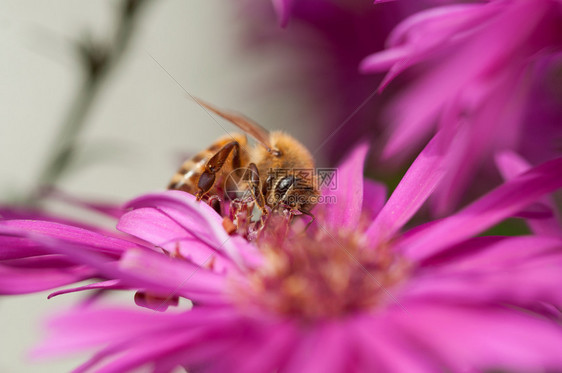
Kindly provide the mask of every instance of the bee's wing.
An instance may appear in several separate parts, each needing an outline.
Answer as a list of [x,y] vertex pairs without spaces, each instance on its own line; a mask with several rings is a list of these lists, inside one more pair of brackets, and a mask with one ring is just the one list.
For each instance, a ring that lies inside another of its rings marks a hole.
[[198,98],[193,99],[200,105],[232,123],[264,145],[270,152],[272,148],[269,139],[269,132],[260,125],[250,119],[239,113],[228,111],[224,111]]

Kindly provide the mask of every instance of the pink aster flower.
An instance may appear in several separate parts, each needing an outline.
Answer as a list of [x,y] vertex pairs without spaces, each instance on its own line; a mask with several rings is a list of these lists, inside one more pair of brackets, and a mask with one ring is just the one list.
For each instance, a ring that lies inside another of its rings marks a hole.
[[362,179],[362,167],[367,151],[366,145],[356,148],[339,169],[340,188],[333,192],[338,203],[319,205],[314,211],[318,219],[307,231],[302,220],[291,224],[285,215],[269,215],[255,240],[244,239],[244,224],[234,231],[213,209],[182,192],[167,192],[143,196],[129,203],[130,210],[120,218],[118,229],[146,242],[155,251],[136,247],[126,251],[117,263],[107,263],[100,254],[89,250],[81,251],[79,243],[51,237],[49,233],[31,237],[24,228],[19,234],[33,239],[46,250],[59,253],[98,269],[101,273],[168,298],[177,295],[192,300],[194,308],[183,312],[159,313],[141,309],[94,306],[65,314],[50,323],[51,337],[34,352],[38,356],[100,348],[96,355],[75,371],[123,372],[147,365],[155,372],[169,372],[179,365],[194,371],[280,372],[463,371],[494,369],[540,370],[562,368],[562,327],[553,319],[562,300],[561,280],[562,244],[560,237],[541,235],[513,237],[477,236],[481,231],[522,210],[547,193],[562,187],[562,157],[520,174],[452,216],[410,229],[403,228],[440,182],[444,168],[437,137],[421,153],[386,203],[382,186]]
[[[552,81],[546,82],[545,76],[552,78],[562,66],[559,58],[553,58],[562,48],[562,3],[558,0],[495,0],[483,2],[444,6],[420,12],[406,19],[394,29],[387,41],[387,49],[364,59],[360,68],[365,72],[389,71],[380,89],[409,67],[420,76],[393,103],[388,112],[389,132],[383,156],[398,158],[410,153],[421,142],[430,137],[435,128],[443,128],[450,133],[452,145],[447,159],[449,172],[440,188],[435,206],[437,212],[443,213],[455,206],[480,166],[490,162],[498,151],[509,150],[519,152],[535,164],[559,155],[562,136],[559,87],[554,91]],[[543,102],[558,102],[548,107]]]

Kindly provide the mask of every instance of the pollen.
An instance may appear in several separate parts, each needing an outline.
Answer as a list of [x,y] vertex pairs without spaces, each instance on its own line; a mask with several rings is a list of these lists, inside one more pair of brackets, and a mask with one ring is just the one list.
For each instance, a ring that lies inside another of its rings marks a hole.
[[251,271],[248,284],[237,288],[237,302],[243,307],[256,307],[283,315],[301,318],[307,320],[333,318],[375,309],[392,301],[392,293],[408,275],[409,267],[404,259],[392,253],[389,246],[374,248],[365,245],[363,237],[355,232],[343,231],[329,233],[319,230],[315,232],[297,233],[287,235],[281,234],[277,230],[287,231],[282,225],[272,228],[269,223],[264,233],[257,241],[257,245],[264,254],[265,262]]

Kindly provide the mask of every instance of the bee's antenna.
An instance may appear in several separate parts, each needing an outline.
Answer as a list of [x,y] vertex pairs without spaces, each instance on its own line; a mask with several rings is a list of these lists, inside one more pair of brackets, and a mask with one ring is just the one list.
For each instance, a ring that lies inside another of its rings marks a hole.
[[184,91],[188,98],[192,100],[200,106],[206,111],[209,110],[232,123],[254,138],[266,148],[268,152],[276,156],[280,155],[279,150],[273,148],[270,143],[269,136],[269,131],[254,121],[239,113],[220,109],[201,99],[194,96],[182,86],[178,80],[174,78],[154,56],[147,51],[147,53],[160,68]]

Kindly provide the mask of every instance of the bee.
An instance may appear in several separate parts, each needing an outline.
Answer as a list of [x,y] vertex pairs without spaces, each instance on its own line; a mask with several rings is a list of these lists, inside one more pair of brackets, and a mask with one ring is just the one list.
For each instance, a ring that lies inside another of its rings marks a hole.
[[[185,191],[196,196],[197,200],[217,196],[221,198],[226,197],[227,190],[231,190],[231,185],[227,185],[231,176],[238,180],[245,180],[246,184],[235,181],[236,186],[245,185],[262,214],[268,214],[267,206],[273,211],[283,208],[288,209],[294,214],[304,214],[314,218],[310,211],[316,203],[319,193],[314,172],[314,160],[311,154],[301,143],[291,136],[281,131],[270,132],[250,119],[238,113],[222,110],[199,99],[194,99],[198,104],[232,123],[242,130],[245,134],[235,133],[221,137],[210,146],[190,159],[186,160],[171,180],[168,189]],[[254,146],[249,147],[246,133],[257,141]]]

